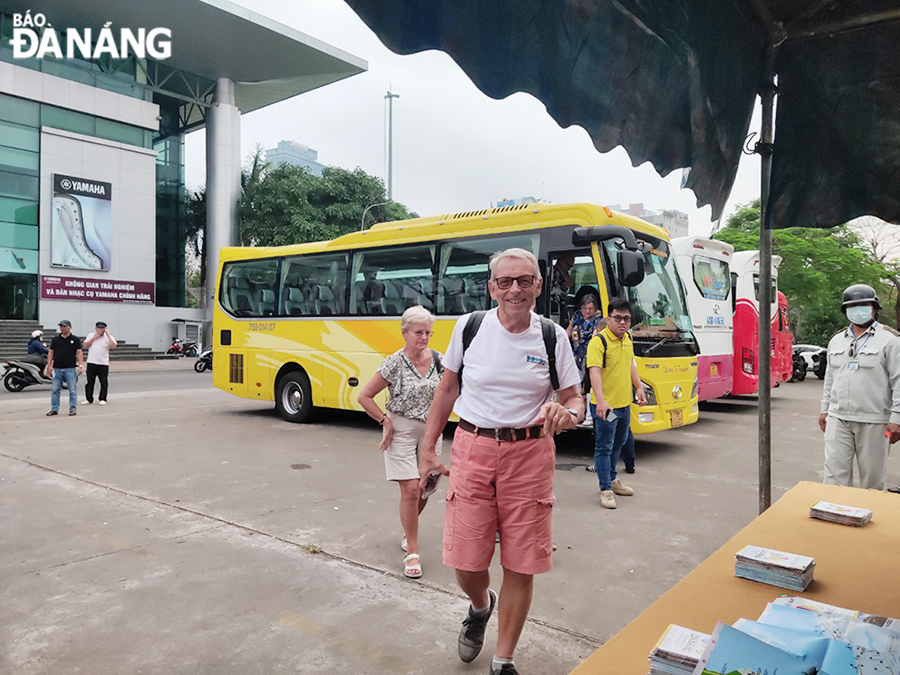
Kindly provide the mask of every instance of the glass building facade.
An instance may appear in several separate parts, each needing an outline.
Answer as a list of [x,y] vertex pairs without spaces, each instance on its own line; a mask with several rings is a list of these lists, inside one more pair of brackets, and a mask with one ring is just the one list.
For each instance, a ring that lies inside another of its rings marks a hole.
[[160,109],[160,130],[155,132],[112,120],[0,93],[0,319],[37,319],[39,292],[39,200],[41,127],[45,126],[127,144],[157,151],[156,174],[156,304],[160,306],[185,307],[185,227],[184,132],[179,125],[181,101],[168,97],[146,85],[145,70],[133,57],[119,61],[71,59],[15,59],[8,40],[12,35],[12,16],[0,12],[0,61],[157,104]]

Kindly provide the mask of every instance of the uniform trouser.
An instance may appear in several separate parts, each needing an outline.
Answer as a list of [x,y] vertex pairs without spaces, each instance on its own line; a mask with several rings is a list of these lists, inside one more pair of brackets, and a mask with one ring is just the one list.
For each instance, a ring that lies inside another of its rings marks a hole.
[[825,452],[824,483],[849,486],[853,485],[853,460],[855,456],[859,469],[860,487],[882,490],[886,488],[886,464],[890,446],[889,440],[885,435],[885,424],[847,421],[828,415],[825,434]]
[[100,383],[99,400],[106,401],[108,392],[108,378],[109,366],[107,365],[88,363],[86,374],[87,376],[85,388],[85,397],[89,402],[93,402],[93,395],[95,379],[99,378]]

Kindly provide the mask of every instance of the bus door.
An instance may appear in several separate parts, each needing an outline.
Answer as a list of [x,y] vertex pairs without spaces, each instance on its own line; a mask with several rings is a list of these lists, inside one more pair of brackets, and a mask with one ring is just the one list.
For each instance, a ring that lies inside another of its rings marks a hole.
[[603,313],[602,308],[606,306],[599,289],[597,268],[594,261],[594,251],[587,249],[555,252],[550,255],[546,284],[549,309],[547,316],[564,328],[568,326],[570,321],[579,308],[584,295],[592,295],[598,302],[598,312]]

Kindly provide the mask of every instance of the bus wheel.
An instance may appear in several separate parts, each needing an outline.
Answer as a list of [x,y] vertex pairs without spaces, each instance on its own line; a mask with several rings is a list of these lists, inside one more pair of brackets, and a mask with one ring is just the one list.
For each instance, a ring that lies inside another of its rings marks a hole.
[[310,383],[306,374],[301,371],[295,371],[285,375],[278,381],[275,398],[276,408],[281,417],[287,421],[297,423],[301,423],[305,421],[311,421],[311,414],[313,409]]

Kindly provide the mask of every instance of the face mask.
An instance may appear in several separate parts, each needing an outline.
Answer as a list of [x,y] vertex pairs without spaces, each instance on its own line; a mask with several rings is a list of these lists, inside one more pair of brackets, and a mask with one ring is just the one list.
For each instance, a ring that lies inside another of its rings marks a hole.
[[852,306],[847,308],[846,313],[847,317],[853,324],[860,325],[864,325],[870,322],[873,317],[873,308],[870,306]]

